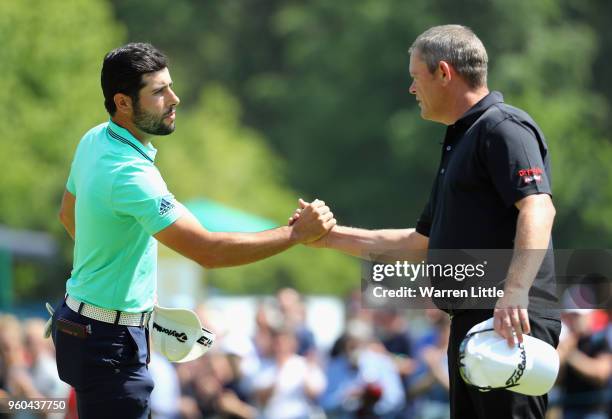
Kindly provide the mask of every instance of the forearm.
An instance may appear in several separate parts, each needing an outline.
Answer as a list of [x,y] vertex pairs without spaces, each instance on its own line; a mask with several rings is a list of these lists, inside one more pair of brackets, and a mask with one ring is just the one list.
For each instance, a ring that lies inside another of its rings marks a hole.
[[322,239],[324,247],[334,249],[350,255],[362,258],[367,259],[388,253],[399,253],[403,256],[418,258],[425,256],[420,253],[427,249],[427,238],[419,234],[413,229],[395,229],[371,230],[341,226],[336,226],[331,232]]
[[567,363],[573,367],[578,372],[586,378],[594,382],[594,383],[602,385],[606,383],[610,376],[612,359],[608,354],[598,356],[594,358],[589,356],[578,350],[575,350],[567,356]]
[[255,408],[239,399],[232,391],[227,391],[219,397],[217,403],[222,414],[233,417],[238,417],[242,419],[247,419],[256,418],[257,412]]
[[293,236],[291,227],[285,227],[254,233],[240,233],[210,232],[200,228],[191,228],[187,227],[180,236],[167,236],[163,231],[154,236],[162,243],[194,261],[204,267],[209,269],[242,265],[261,260],[281,252],[298,243]]
[[261,260],[277,254],[298,243],[292,236],[290,227],[280,227],[280,228],[254,233],[208,233],[211,235],[199,246],[202,248],[200,259],[205,261],[209,268],[215,268],[228,267],[246,264]]
[[431,369],[431,374],[434,379],[447,390],[449,389],[450,385],[448,372],[440,366],[435,367]]
[[308,205],[301,219],[291,226],[286,226],[255,233],[243,233],[211,232],[205,229],[193,215],[186,208],[183,214],[174,223],[158,232],[153,236],[161,243],[194,261],[206,268],[230,267],[255,262],[277,254],[299,243],[308,243],[317,240],[335,226],[335,220],[329,210],[320,200],[311,205]]
[[554,217],[554,206],[539,202],[528,202],[520,209],[517,224],[513,257],[508,272],[505,286],[506,290],[526,291],[530,289],[545,256],[549,245]]

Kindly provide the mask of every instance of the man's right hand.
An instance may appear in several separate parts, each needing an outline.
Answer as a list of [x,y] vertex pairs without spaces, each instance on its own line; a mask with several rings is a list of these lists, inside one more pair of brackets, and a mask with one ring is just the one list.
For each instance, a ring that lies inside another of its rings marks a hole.
[[317,240],[329,232],[336,224],[333,214],[323,201],[317,199],[310,203],[304,201],[299,199],[300,212],[298,217],[290,223],[292,230],[292,234],[296,241],[303,244],[311,243]]

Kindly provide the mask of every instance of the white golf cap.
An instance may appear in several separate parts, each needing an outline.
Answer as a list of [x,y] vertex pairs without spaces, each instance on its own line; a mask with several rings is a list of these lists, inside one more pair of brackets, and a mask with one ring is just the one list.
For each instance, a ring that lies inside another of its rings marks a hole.
[[506,340],[493,330],[493,317],[472,327],[469,331],[461,344],[459,357],[460,373],[465,382],[484,391],[495,389],[505,389],[526,395],[537,396],[545,394],[551,389],[556,379],[559,368],[559,357],[556,349],[546,342],[528,335],[523,335],[523,343],[510,348]]
[[155,350],[163,355],[171,362],[186,362],[196,359],[206,353],[211,347],[215,339],[215,334],[202,327],[200,321],[195,313],[191,310],[175,308],[167,308],[155,306],[151,319],[149,330],[151,334],[152,345]]

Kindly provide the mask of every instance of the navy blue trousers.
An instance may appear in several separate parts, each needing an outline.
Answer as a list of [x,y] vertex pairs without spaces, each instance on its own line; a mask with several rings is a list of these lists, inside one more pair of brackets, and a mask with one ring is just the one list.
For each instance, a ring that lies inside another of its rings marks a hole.
[[53,316],[52,336],[56,349],[57,368],[60,378],[75,389],[77,397],[77,406],[80,419],[106,418],[148,418],[150,413],[150,397],[154,384],[147,367],[148,357],[148,331],[145,327],[113,325],[87,318],[71,310],[66,304],[62,303],[56,310]]

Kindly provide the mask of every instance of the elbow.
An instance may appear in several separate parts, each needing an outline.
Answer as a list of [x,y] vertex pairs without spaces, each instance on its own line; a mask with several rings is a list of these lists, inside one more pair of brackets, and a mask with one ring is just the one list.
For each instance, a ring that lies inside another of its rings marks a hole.
[[209,255],[202,255],[195,259],[195,262],[199,264],[202,268],[209,270],[210,270],[222,267],[221,263],[216,258]]
[[552,226],[552,224],[556,215],[556,209],[552,200],[551,196],[546,194],[542,194],[540,195],[535,195],[535,198],[528,202],[528,212],[538,215],[540,219],[549,221]]
[[552,200],[549,201],[548,210],[549,218],[553,221],[556,215],[556,209],[552,201]]
[[209,270],[214,269],[215,267],[214,263],[213,263],[207,259],[201,258],[199,258],[194,261],[203,268]]

